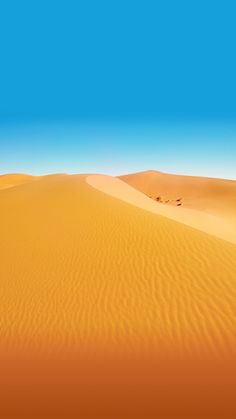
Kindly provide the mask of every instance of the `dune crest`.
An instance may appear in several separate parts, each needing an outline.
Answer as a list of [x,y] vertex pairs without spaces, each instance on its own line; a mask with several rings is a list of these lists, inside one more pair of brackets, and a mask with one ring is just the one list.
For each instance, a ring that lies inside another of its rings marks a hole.
[[139,172],[127,175],[120,176],[119,178],[143,193],[153,198],[160,197],[162,201],[175,205],[179,198],[184,207],[198,210],[225,218],[232,221],[236,230],[236,181],[224,179],[210,178],[197,176],[175,175],[152,170],[150,171]]
[[170,206],[162,205],[154,201],[138,190],[126,183],[122,180],[111,176],[101,175],[91,175],[86,178],[87,183],[99,190],[121,200],[145,210],[168,218],[217,237],[236,244],[236,228],[227,220],[219,216],[212,214],[189,208],[181,208]]

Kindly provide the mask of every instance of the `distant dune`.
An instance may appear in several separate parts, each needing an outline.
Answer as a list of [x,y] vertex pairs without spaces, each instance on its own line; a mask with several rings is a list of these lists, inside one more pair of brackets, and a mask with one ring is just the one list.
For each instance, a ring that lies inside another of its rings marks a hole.
[[152,170],[150,171],[140,172],[119,177],[130,185],[154,199],[159,198],[164,203],[177,206],[179,204],[184,207],[195,209],[220,216],[225,217],[233,221],[236,229],[236,181],[231,180],[201,177],[187,176],[167,174]]
[[[104,347],[109,353],[138,354],[148,354],[161,362],[161,369],[170,368],[170,359],[186,361],[180,373],[173,379],[188,374],[188,359],[193,359],[197,370],[198,360],[207,359],[220,360],[224,372],[229,359],[236,359],[236,245],[217,233],[216,237],[201,225],[191,225],[190,215],[187,222],[175,215],[177,211],[191,210],[203,212],[218,219],[233,222],[235,215],[235,182],[220,180],[167,175],[156,172],[146,172],[117,178],[95,175],[59,175],[34,178],[23,175],[0,176],[0,185],[6,185],[0,192],[0,274],[1,282],[0,305],[0,348],[5,360],[10,353],[39,350],[47,354],[57,352],[66,354],[71,351],[99,352]],[[158,377],[165,387],[172,388],[166,400],[162,393],[147,393],[147,397],[153,394],[151,404],[158,400],[163,418],[191,417],[195,406],[197,411],[199,403],[194,404],[204,385],[201,380],[197,391],[187,397],[188,383],[184,387],[183,394],[179,397],[178,385],[167,387],[173,373],[169,372]],[[229,411],[235,411],[231,396],[232,381],[212,374],[211,390],[203,390],[202,407],[206,402],[206,394],[210,394],[208,416],[200,413],[198,417],[229,417]],[[148,198],[129,185],[148,195],[160,196],[162,200],[175,200],[181,198],[184,207],[163,205]],[[91,409],[100,404],[93,393],[85,395],[80,382],[82,391],[75,397],[87,397]],[[137,388],[143,377],[134,375],[129,384],[129,388]],[[138,406],[145,392],[132,394],[133,406]],[[145,417],[144,413],[136,411],[135,415],[122,413],[119,417]],[[173,403],[182,415],[177,416],[175,410],[168,416],[166,412]],[[6,389],[8,372],[1,384]],[[128,383],[120,387],[121,394],[124,388],[128,392]],[[223,226],[216,223],[215,230],[219,232]],[[68,386],[61,375],[62,386]],[[94,412],[90,415],[82,417],[98,417]],[[105,413],[99,417],[115,417]],[[176,211],[168,214],[168,207]],[[190,381],[195,377],[189,372]],[[204,375],[208,373],[204,363]],[[61,381],[58,377],[53,385]],[[104,374],[110,375],[103,367]],[[155,210],[156,206],[165,210]]]
[[3,189],[5,189],[16,186],[17,185],[30,182],[36,179],[38,177],[34,177],[30,175],[22,174],[8,174],[6,175],[0,175],[0,190]]

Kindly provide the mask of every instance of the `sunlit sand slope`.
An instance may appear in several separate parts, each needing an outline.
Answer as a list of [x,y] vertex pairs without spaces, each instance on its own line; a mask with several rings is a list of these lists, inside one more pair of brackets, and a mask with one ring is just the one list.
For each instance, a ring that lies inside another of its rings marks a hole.
[[218,356],[233,354],[236,350],[236,246],[230,243],[125,202],[98,190],[87,183],[84,175],[60,176],[42,178],[15,188],[0,191],[0,279],[0,333],[1,345],[17,347],[25,346],[48,347],[55,345],[67,347],[98,344],[118,346],[155,348],[188,354],[207,353]]
[[168,174],[155,171],[146,171],[122,176],[119,178],[154,199],[158,198],[164,203],[176,206],[181,203],[179,210],[183,207],[195,209],[224,217],[232,221],[232,224],[236,230],[236,181],[201,177],[185,176]]
[[232,222],[225,217],[189,208],[182,207],[181,210],[179,207],[171,205],[164,205],[151,199],[144,194],[120,179],[114,177],[103,175],[94,175],[87,178],[87,182],[99,190],[114,197],[122,200],[130,204],[159,215],[161,215],[217,237],[236,244],[236,226],[232,225]]

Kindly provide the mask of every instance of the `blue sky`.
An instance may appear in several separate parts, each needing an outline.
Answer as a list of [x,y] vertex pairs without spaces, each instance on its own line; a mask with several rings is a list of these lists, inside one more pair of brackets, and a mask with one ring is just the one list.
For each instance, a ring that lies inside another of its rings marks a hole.
[[102,172],[114,174],[151,168],[172,172],[236,178],[236,64],[235,53],[236,27],[235,23],[236,5],[234,1],[185,1],[181,0],[111,1],[58,1],[23,1],[4,0],[0,6],[0,173],[23,171],[33,173],[68,172]]

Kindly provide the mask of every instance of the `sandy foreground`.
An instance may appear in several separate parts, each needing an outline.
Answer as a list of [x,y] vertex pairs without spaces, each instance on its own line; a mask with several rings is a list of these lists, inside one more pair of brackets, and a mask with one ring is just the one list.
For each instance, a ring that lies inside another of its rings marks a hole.
[[[157,185],[152,172],[147,181],[147,174],[138,180],[135,174],[129,179],[98,175],[53,175],[41,177],[22,175],[0,176],[0,356],[1,370],[0,417],[40,417],[163,418],[234,418],[236,413],[234,394],[236,371],[236,259],[235,198],[236,182],[216,180],[205,181],[208,186],[198,186],[198,178],[194,178],[196,197],[192,195],[191,179],[177,180],[178,189],[175,197],[173,189]],[[155,201],[156,195],[165,201],[172,201],[164,204]],[[183,205],[177,206],[179,197]]]

